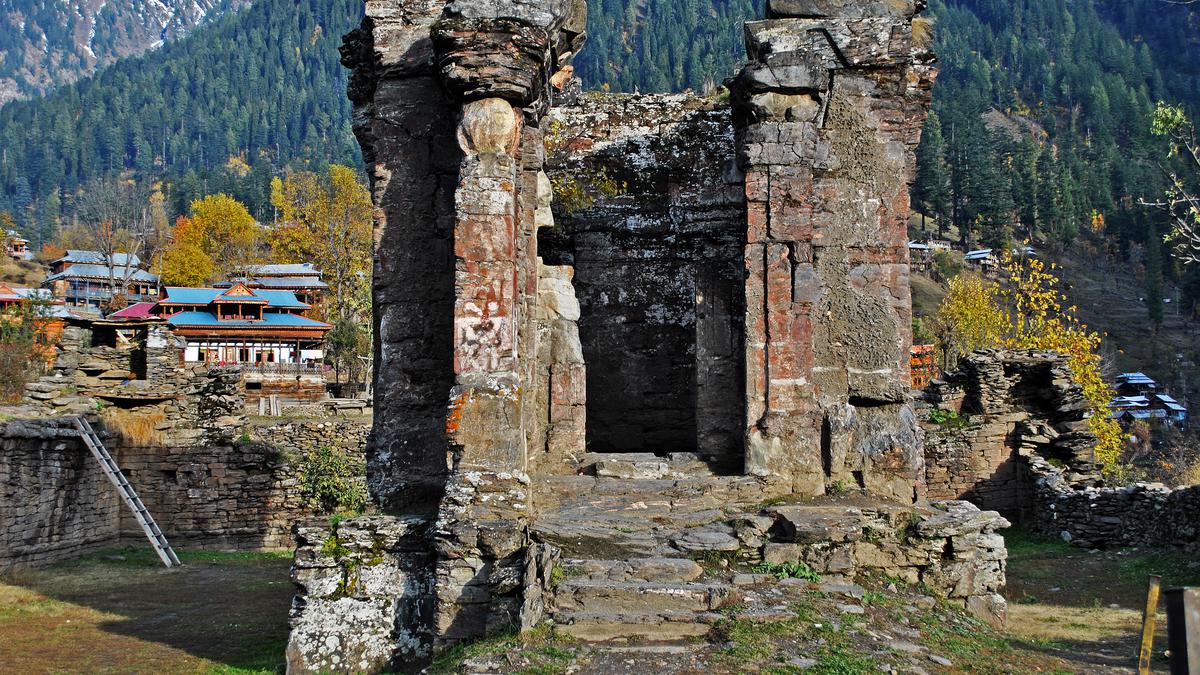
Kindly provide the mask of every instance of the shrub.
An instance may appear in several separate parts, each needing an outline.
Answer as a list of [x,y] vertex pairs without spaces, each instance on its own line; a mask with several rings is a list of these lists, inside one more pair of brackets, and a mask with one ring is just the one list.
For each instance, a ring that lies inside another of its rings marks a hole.
[[807,564],[803,562],[770,563],[764,562],[753,568],[755,573],[770,574],[781,580],[791,578],[802,579],[813,582],[819,582],[821,579],[820,575]]
[[302,494],[326,513],[342,510],[361,513],[367,505],[368,497],[365,482],[365,462],[340,449],[322,447],[305,454],[299,465]]

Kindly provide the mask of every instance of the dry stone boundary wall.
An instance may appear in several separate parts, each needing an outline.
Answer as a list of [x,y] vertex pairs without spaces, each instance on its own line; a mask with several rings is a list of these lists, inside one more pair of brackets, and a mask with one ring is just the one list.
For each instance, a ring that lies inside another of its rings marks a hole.
[[1141,483],[1120,487],[1076,487],[1067,478],[1063,469],[1053,466],[1038,456],[1027,459],[1033,488],[1034,504],[1031,526],[1037,531],[1084,548],[1152,547],[1161,548],[1177,548],[1194,551],[1200,550],[1200,485],[1173,489],[1157,483]]
[[[369,427],[361,422],[342,420],[325,422],[288,422],[255,428],[244,438],[217,444],[201,439],[185,443],[144,446],[125,445],[115,436],[102,431],[107,446],[170,541],[178,547],[245,550],[284,549],[293,546],[292,529],[295,522],[312,517],[318,509],[301,495],[298,458],[319,447],[333,447],[362,459]],[[144,536],[118,494],[76,435],[68,417],[32,420],[15,420],[0,427],[0,574],[24,567],[42,567],[100,549],[120,545],[144,546]],[[181,428],[183,437],[196,430]]]
[[34,422],[11,421],[0,428],[0,575],[25,567],[39,567],[70,559],[113,544],[118,539],[121,503],[118,494],[71,428],[56,420]]

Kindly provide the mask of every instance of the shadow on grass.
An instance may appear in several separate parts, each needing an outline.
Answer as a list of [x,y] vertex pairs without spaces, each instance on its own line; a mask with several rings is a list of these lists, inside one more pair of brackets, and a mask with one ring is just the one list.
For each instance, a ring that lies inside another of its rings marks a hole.
[[[53,599],[122,617],[116,620],[103,619],[94,625],[101,631],[164,645],[217,664],[210,672],[223,673],[276,672],[282,669],[288,629],[287,616],[294,590],[289,580],[290,554],[260,553],[229,553],[177,550],[184,566],[167,570],[148,547],[107,550],[41,570],[21,572],[4,581]],[[146,663],[148,671],[156,664]]]

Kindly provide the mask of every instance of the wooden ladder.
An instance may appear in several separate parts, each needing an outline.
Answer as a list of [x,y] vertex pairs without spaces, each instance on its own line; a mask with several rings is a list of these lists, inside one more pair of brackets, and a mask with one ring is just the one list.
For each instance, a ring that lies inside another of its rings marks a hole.
[[163,563],[168,568],[178,566],[182,564],[148,510],[113,459],[111,455],[85,417],[80,416],[73,420],[81,438],[99,464],[110,481],[115,485]]

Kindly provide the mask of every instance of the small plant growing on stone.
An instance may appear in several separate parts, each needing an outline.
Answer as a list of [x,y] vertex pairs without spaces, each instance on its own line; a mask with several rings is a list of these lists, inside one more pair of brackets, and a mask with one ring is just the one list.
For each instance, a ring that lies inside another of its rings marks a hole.
[[821,580],[820,575],[807,564],[803,562],[770,563],[764,562],[754,567],[754,572],[761,574],[770,574],[780,580],[792,578],[805,580],[816,583]]
[[970,419],[966,416],[960,416],[955,410],[946,410],[939,408],[934,408],[930,410],[929,417],[930,421],[936,424],[950,428],[960,428],[967,425]]

